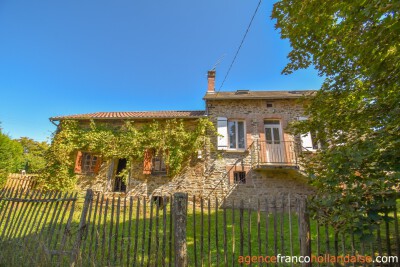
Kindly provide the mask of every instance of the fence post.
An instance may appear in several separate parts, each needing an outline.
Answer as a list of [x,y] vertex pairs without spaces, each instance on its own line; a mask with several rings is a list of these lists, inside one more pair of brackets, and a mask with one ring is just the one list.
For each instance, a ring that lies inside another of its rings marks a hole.
[[300,243],[300,252],[301,256],[308,257],[309,257],[310,262],[308,263],[303,263],[302,266],[304,267],[308,267],[312,266],[311,261],[311,244],[310,227],[310,223],[309,214],[307,208],[307,199],[303,198],[304,199],[300,199],[299,208],[299,221]]
[[188,265],[187,258],[187,247],[186,238],[187,216],[187,194],[183,193],[175,193],[173,199],[173,210],[174,232],[174,236],[175,258],[175,267],[185,267]]
[[82,239],[86,230],[86,219],[89,208],[90,203],[93,199],[93,190],[91,189],[87,189],[84,204],[82,211],[78,230],[75,244],[72,253],[71,263],[72,262],[71,266],[74,266],[78,259],[79,251]]

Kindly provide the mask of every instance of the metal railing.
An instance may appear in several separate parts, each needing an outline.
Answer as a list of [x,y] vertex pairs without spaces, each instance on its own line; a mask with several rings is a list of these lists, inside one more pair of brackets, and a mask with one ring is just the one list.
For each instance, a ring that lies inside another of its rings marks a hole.
[[256,140],[251,144],[250,148],[252,167],[273,166],[291,166],[298,167],[298,150],[296,142],[292,141],[281,141],[283,140],[275,141]]

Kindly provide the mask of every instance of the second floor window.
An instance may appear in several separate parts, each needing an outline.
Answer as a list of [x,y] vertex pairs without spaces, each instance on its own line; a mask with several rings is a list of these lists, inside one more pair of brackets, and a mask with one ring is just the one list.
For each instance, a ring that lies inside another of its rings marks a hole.
[[234,120],[229,120],[228,123],[228,127],[229,147],[231,149],[245,149],[245,130],[244,121]]

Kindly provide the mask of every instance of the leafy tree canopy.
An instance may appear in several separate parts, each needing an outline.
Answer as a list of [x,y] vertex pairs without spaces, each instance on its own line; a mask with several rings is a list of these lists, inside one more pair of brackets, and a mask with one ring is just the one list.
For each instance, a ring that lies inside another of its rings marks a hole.
[[280,30],[282,38],[289,39],[292,49],[288,56],[289,62],[283,71],[284,75],[314,65],[321,76],[326,77],[322,87],[307,107],[308,122],[295,125],[296,132],[315,132],[319,142],[327,144],[325,148],[306,162],[305,168],[311,178],[311,183],[317,187],[316,206],[324,214],[324,218],[339,229],[350,225],[357,226],[361,229],[387,218],[384,214],[394,206],[393,195],[398,194],[400,181],[400,23],[399,15],[400,9],[400,1],[382,0],[327,1],[321,0],[280,0],[274,6],[272,18],[276,19],[276,28]]
[[30,138],[26,137],[22,137],[17,140],[22,146],[24,150],[23,156],[25,163],[25,169],[27,173],[39,173],[45,168],[46,164],[45,154],[49,146],[46,142],[38,142]]
[[17,141],[13,140],[7,135],[2,132],[0,127],[0,185],[4,184],[7,178],[8,174],[14,172],[18,172],[23,169],[23,149],[21,145]]

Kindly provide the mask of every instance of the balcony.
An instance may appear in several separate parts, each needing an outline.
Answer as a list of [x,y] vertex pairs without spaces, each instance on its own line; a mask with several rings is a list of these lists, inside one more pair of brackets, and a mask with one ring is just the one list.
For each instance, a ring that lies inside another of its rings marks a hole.
[[252,168],[257,170],[264,169],[298,169],[298,155],[300,150],[297,143],[293,141],[283,141],[279,140],[269,141],[256,140],[250,145],[249,149],[251,157],[251,162]]

